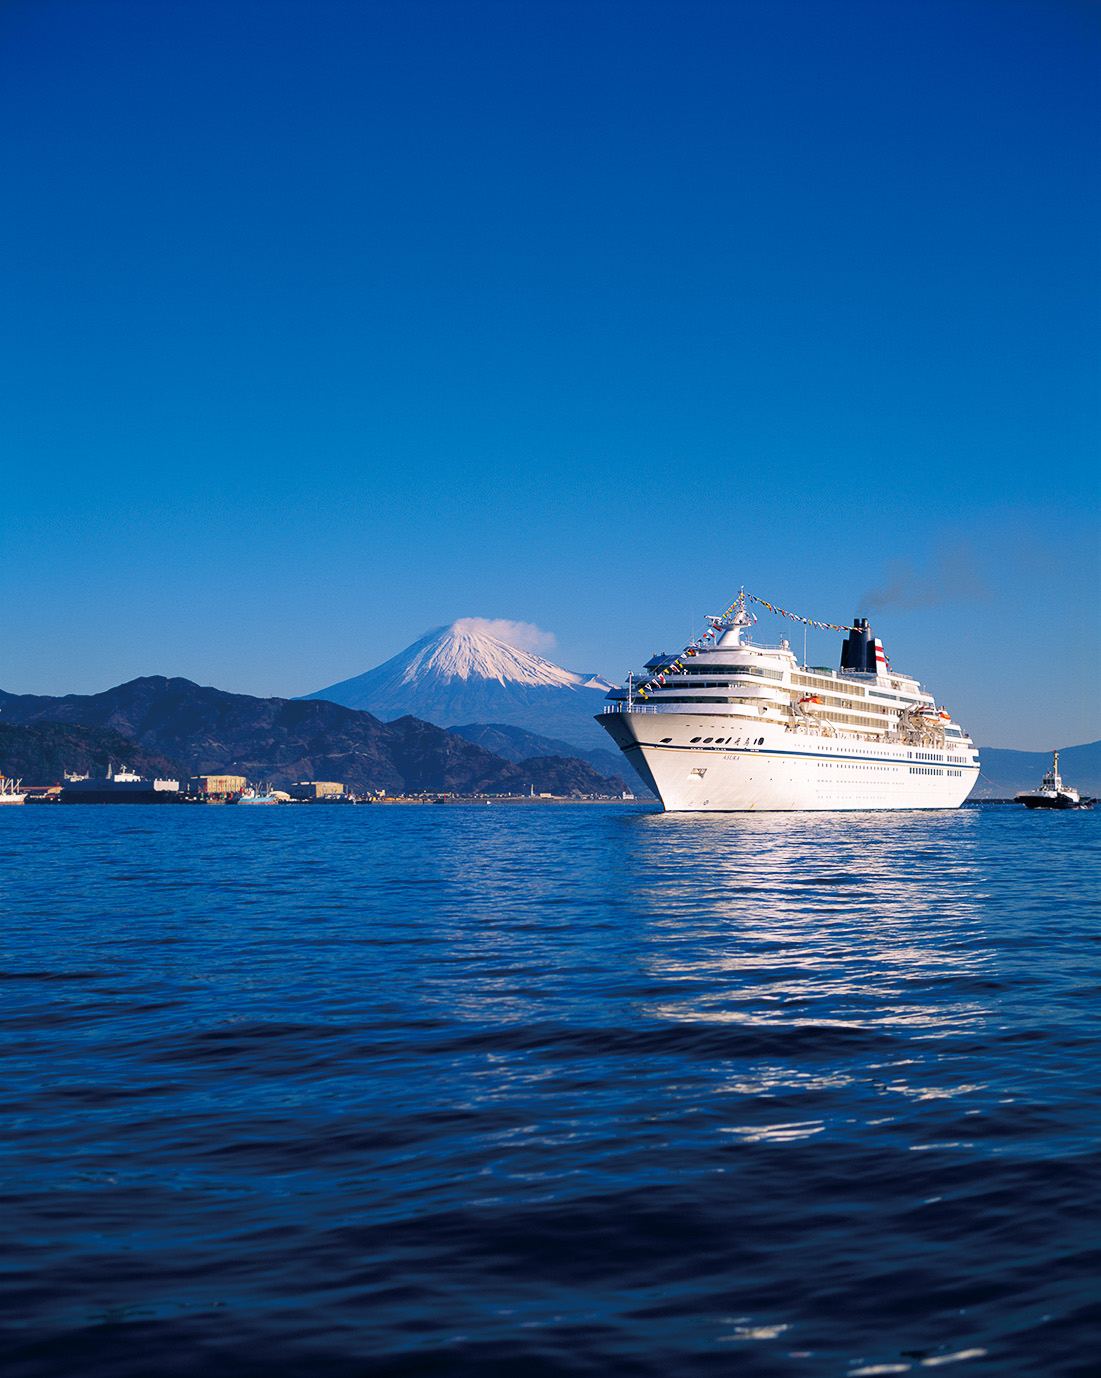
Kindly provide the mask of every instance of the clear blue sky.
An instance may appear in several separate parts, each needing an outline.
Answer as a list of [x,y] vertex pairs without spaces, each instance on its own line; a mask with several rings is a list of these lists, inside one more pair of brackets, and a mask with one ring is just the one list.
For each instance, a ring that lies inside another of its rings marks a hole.
[[[869,614],[896,667],[918,674],[984,744],[1039,749],[1101,737],[1099,490],[1100,5],[1079,0],[750,0],[710,3],[629,1],[7,0],[0,8],[0,445],[0,687],[15,692],[91,692],[151,672],[263,695],[305,693],[377,665],[431,627],[464,615],[529,621],[558,638],[553,660],[618,679],[657,649],[674,648],[740,587],[821,621]],[[811,662],[837,664],[839,637],[813,633]],[[763,620],[774,640],[792,625]]]

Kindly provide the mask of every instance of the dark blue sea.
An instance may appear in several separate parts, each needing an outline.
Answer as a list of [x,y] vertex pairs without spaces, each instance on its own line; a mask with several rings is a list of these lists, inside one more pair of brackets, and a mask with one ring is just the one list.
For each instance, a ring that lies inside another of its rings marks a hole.
[[0,809],[0,1276],[0,1369],[6,1378],[304,1378],[600,1375],[792,1378],[925,1373],[1060,1378],[1101,1372],[1099,1105],[1099,812],[1037,813],[999,804],[938,813],[736,816],[664,815],[628,805]]

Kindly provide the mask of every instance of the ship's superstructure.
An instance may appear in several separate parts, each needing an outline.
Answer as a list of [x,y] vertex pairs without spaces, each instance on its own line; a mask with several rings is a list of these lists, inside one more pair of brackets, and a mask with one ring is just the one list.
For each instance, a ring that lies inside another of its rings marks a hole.
[[767,646],[747,639],[753,621],[742,594],[725,616],[710,619],[712,629],[678,653],[654,655],[637,687],[633,675],[623,688],[612,690],[599,721],[668,811],[752,811],[957,808],[967,797],[977,781],[980,758],[969,736],[914,678],[892,670],[866,619],[856,619],[842,647],[840,670],[801,665],[786,640]]

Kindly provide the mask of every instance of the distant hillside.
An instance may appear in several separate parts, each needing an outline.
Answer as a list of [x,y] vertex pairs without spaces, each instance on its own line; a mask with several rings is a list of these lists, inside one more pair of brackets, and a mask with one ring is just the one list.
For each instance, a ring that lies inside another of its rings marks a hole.
[[305,696],[308,700],[324,700],[367,711],[384,720],[408,714],[439,724],[454,722],[506,724],[568,742],[578,742],[590,749],[606,747],[609,738],[592,720],[602,707],[610,684],[598,676],[569,671],[539,656],[506,643],[486,633],[476,619],[464,619],[429,632],[393,658],[367,672]]
[[[990,798],[1013,797],[1016,793],[1038,786],[1043,774],[1052,764],[1052,752],[1027,752],[1005,749],[979,747],[981,778],[972,798]],[[1101,741],[1088,744],[1059,748],[1059,770],[1064,782],[1091,796],[1101,797]]]
[[447,731],[476,744],[508,760],[518,762],[532,757],[571,756],[584,760],[605,777],[625,774],[634,793],[648,797],[652,793],[625,761],[621,753],[606,749],[583,749],[565,741],[544,737],[520,728],[498,723],[476,724],[448,727]]
[[433,725],[409,716],[385,725],[370,714],[328,702],[257,698],[199,686],[183,678],[144,677],[95,695],[44,696],[0,694],[0,721],[19,724],[65,723],[120,732],[150,752],[178,759],[185,773],[231,772],[280,785],[311,779],[342,781],[352,792],[528,792],[618,794],[625,788],[621,778],[604,779],[587,762],[552,758],[510,762]]
[[147,778],[179,779],[185,770],[181,762],[145,748],[115,730],[57,723],[18,725],[0,721],[0,773],[13,778],[21,778],[25,785],[50,785],[62,783],[65,773],[105,776],[109,764],[114,770],[125,765]]

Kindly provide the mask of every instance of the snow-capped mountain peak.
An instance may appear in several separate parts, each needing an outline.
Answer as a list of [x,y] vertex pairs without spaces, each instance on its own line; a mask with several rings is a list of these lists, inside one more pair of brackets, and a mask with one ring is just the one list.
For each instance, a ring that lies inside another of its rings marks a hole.
[[380,672],[391,666],[397,669],[396,661],[406,661],[400,672],[400,683],[417,684],[427,679],[481,679],[496,680],[502,684],[515,683],[531,685],[576,687],[585,683],[586,677],[564,669],[530,651],[519,648],[477,629],[477,619],[461,619],[447,626],[434,629],[385,666],[378,667]]
[[323,699],[366,711],[386,720],[410,714],[446,727],[450,723],[500,722],[568,740],[604,740],[592,720],[611,686],[603,677],[566,670],[541,656],[490,634],[486,627],[516,628],[524,634],[539,632],[527,625],[466,618],[431,630],[394,657],[366,673],[305,696],[311,699]]

